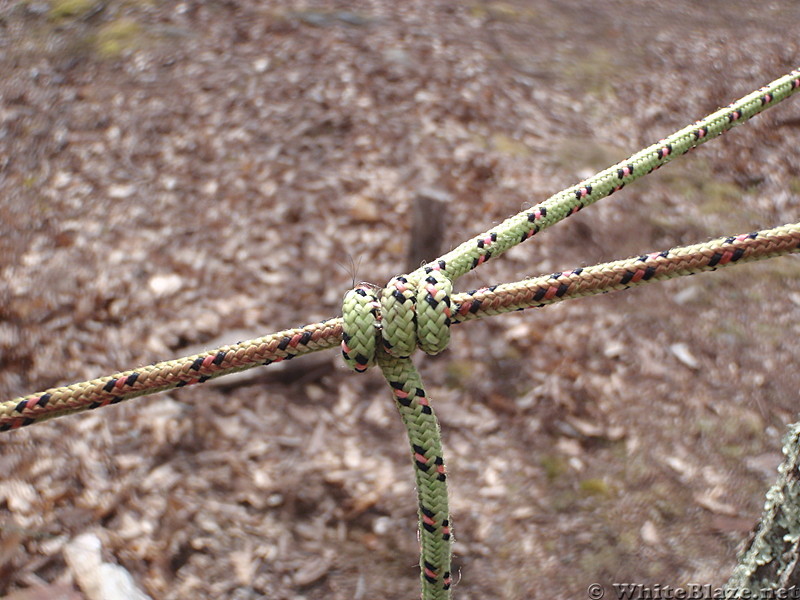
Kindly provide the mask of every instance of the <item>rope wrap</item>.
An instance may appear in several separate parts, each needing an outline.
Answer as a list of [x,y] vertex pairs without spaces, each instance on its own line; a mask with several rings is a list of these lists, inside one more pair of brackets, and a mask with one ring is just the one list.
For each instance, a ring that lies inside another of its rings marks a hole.
[[343,300],[343,330],[342,353],[347,365],[357,371],[362,372],[376,364],[376,350],[380,336],[382,348],[391,356],[398,358],[408,358],[418,346],[429,355],[441,353],[447,347],[450,337],[452,282],[437,267],[425,267],[422,281],[405,274],[393,277],[382,290],[368,284],[361,284],[346,293]]
[[377,333],[381,327],[381,305],[372,286],[361,284],[345,294],[343,301],[343,329],[341,346],[343,358],[348,366],[358,372],[363,372],[368,368],[375,365],[376,357],[375,353]]
[[446,600],[450,597],[451,577],[451,533],[445,470],[439,424],[417,371],[409,357],[418,345],[427,354],[436,354],[446,349],[450,338],[452,281],[441,272],[443,263],[423,268],[421,277],[402,275],[393,277],[383,289],[363,283],[345,294],[343,301],[343,322],[342,353],[346,363],[359,373],[377,363],[389,385],[408,436],[416,479],[420,541],[420,568],[423,597],[427,600]]
[[436,268],[426,268],[426,277],[417,289],[417,343],[424,352],[430,355],[438,354],[446,348],[450,339],[451,309],[452,282]]

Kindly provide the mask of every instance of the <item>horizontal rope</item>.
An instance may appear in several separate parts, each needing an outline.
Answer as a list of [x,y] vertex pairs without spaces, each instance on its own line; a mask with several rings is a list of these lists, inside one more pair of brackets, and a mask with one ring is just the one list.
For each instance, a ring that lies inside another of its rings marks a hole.
[[[51,418],[111,404],[127,399],[168,390],[334,346],[340,343],[343,321],[339,318],[280,332],[189,357],[164,362],[89,381],[52,389],[0,403],[0,432]],[[703,142],[714,137],[795,93],[800,87],[800,73],[797,69],[705,118],[573,187],[556,194],[544,202],[505,221],[492,230],[458,247],[430,264],[452,280],[583,207],[604,197]],[[502,303],[494,293],[493,299],[480,310],[471,309],[465,315],[460,305],[453,318],[454,322],[469,320]],[[425,267],[414,272],[416,280],[424,278]],[[472,298],[472,306],[483,300],[481,296]],[[564,293],[558,300],[573,296]],[[459,294],[452,301],[458,306]]]
[[158,363],[104,377],[49,390],[0,403],[0,432],[56,417],[118,403],[120,401],[204,382],[210,379],[260,366],[279,362],[312,352],[333,347],[340,342],[342,330],[341,317],[221,347],[207,352]]
[[542,307],[559,301],[621,290],[651,282],[660,281],[737,264],[766,259],[800,251],[800,224],[789,224],[772,229],[716,239],[706,243],[674,248],[667,251],[651,253],[628,259],[591,266],[477,290],[454,297],[453,322],[458,323],[533,307]]
[[[458,323],[533,307],[539,307],[570,299],[609,292],[647,283],[796,252],[800,243],[800,224],[791,224],[772,229],[722,238],[707,243],[675,248],[634,258],[581,268],[453,295],[452,321]],[[0,403],[0,432],[56,417],[118,403],[124,400],[203,382],[221,376],[339,346],[342,339],[342,318],[338,317],[189,356],[21,397]]]

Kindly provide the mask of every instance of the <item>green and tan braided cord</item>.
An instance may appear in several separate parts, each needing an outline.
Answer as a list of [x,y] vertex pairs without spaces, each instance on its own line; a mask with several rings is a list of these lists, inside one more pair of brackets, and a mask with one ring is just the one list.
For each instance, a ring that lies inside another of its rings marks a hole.
[[[432,330],[437,340],[447,338],[441,331],[448,328],[452,319],[450,298],[446,294],[443,278],[451,283],[472,269],[528,239],[536,233],[605,197],[751,117],[791,95],[800,85],[797,72],[793,72],[645,149],[539,204],[508,219],[501,224],[408,275],[393,278],[382,292],[377,293],[370,287],[359,287],[355,292],[366,297],[357,303],[351,294],[346,295],[343,305],[344,327],[342,349],[345,362],[360,373],[376,362],[375,350],[402,358],[410,355],[415,345],[432,354],[442,350],[438,342],[428,349],[422,337]],[[425,499],[447,506],[446,478],[420,478],[418,472],[418,492],[420,503],[420,523],[422,587],[422,598],[447,598],[451,592],[449,549],[438,563],[428,563],[426,556],[441,556],[438,537],[425,533]],[[415,441],[421,434],[417,429],[426,427],[428,440],[438,436],[438,425],[430,412],[432,424],[404,420],[415,457],[419,454]],[[420,379],[411,361],[400,361],[388,382],[394,390],[402,382]],[[636,266],[629,275],[624,274],[617,286],[653,279],[659,265],[648,265],[643,268]],[[710,268],[743,258],[738,254],[722,255],[718,258],[707,258],[705,265]],[[565,294],[570,284],[563,280],[552,294]],[[424,284],[429,278],[436,281],[429,290]],[[451,537],[449,526],[445,546]],[[376,340],[364,342],[371,334]],[[680,262],[681,257],[676,255],[673,261]]]
[[52,389],[0,403],[0,432],[52,418],[194,383],[340,345],[344,360],[359,373],[377,364],[387,380],[408,435],[416,477],[421,551],[420,562],[423,599],[431,600],[451,597],[451,527],[440,428],[420,377],[409,357],[418,346],[431,355],[446,349],[451,324],[610,291],[755,260],[793,253],[800,251],[800,223],[726,237],[704,243],[480,289],[453,295],[453,282],[472,269],[561,220],[792,95],[800,86],[800,72],[793,72],[597,174],[516,215],[412,273],[394,278],[383,288],[362,283],[344,296],[342,317],[284,331],[180,359],[168,361],[85,382]]
[[[7,431],[53,418],[197,383],[221,376],[339,346],[342,340],[344,319],[339,317],[217,348],[198,354],[145,366],[92,380],[59,387],[0,402],[0,431]],[[652,282],[796,252],[800,241],[800,222],[744,235],[726,237],[702,244],[647,254],[644,261],[639,257],[560,272],[452,295],[452,323],[459,323],[527,308],[539,307],[570,299],[604,293]],[[710,265],[717,254],[724,256],[731,253],[731,259]],[[655,269],[654,275],[646,277],[648,266]],[[740,249],[743,253],[738,260],[734,260]]]

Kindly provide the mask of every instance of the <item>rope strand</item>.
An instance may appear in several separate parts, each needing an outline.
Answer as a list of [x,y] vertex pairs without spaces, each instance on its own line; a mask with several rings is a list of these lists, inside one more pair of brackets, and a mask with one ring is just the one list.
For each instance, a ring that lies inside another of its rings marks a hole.
[[88,381],[51,389],[0,403],[0,431],[5,431],[56,417],[118,403],[124,400],[199,383],[221,376],[290,359],[301,355],[337,346],[341,338],[342,320],[338,318],[275,333],[191,356],[158,363]]
[[451,531],[446,478],[439,423],[427,398],[420,375],[409,358],[397,358],[382,350],[378,354],[378,364],[391,390],[410,442],[418,496],[418,528],[420,535],[420,574],[423,598],[433,600],[443,600],[450,597],[451,578]]

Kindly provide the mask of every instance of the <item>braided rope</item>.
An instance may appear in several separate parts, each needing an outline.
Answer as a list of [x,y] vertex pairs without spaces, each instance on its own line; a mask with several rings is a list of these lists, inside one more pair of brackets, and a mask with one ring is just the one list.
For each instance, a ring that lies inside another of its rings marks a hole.
[[377,363],[390,387],[410,442],[416,480],[421,551],[420,564],[422,595],[425,599],[443,599],[448,597],[451,584],[451,531],[449,523],[448,494],[438,421],[426,396],[420,375],[409,358],[417,346],[429,354],[437,354],[446,348],[450,337],[452,281],[441,272],[438,264],[422,269],[423,278],[417,274],[396,276],[381,290],[372,285],[361,284],[346,294],[343,300],[342,354],[346,363],[358,373]]
[[[206,381],[213,378],[335,347],[341,343],[346,325],[340,317],[209,350],[203,353],[154,364],[67,386],[51,388],[45,391],[0,402],[0,431],[6,431],[57,417],[118,403],[122,401]],[[676,248],[635,258],[566,271],[452,295],[452,320],[454,324],[591,295],[600,294],[671,278],[796,252],[800,241],[800,223],[752,233],[718,239],[708,243]]]
[[620,290],[644,284],[717,269],[722,267],[775,257],[800,251],[800,224],[789,224],[772,229],[721,238],[704,243],[655,252],[628,259],[596,265],[472,291],[454,296],[453,322],[458,323],[533,307],[540,307],[567,299],[577,298]]
[[[342,352],[347,364],[360,373],[376,363],[380,366],[394,396],[411,445],[419,500],[420,564],[423,598],[446,598],[451,585],[449,544],[451,537],[450,515],[447,511],[447,489],[438,423],[425,393],[418,371],[408,358],[396,358],[389,354],[390,348],[408,354],[412,351],[420,330],[442,327],[449,333],[449,324],[534,307],[540,307],[566,299],[586,296],[766,258],[800,251],[800,225],[794,224],[763,231],[721,238],[705,243],[641,255],[637,257],[476,290],[455,296],[452,319],[449,299],[440,272],[427,267],[426,273],[438,273],[415,291],[411,289],[408,276],[394,277],[380,295],[374,286],[362,285],[345,295]],[[376,352],[378,337],[382,337],[384,347]],[[385,299],[395,300],[387,311]],[[398,328],[403,337],[396,338]]]
[[0,403],[0,431],[5,431],[56,417],[118,403],[128,399],[204,382],[210,379],[255,367],[291,359],[297,356],[332,347],[341,339],[341,319],[333,319],[299,328],[291,329],[186,357],[154,364],[88,381],[51,389]]
[[345,363],[360,373],[377,363],[389,384],[410,440],[418,491],[421,552],[420,563],[423,599],[449,599],[451,583],[450,562],[451,527],[447,501],[446,479],[439,426],[418,373],[408,358],[417,346],[432,355],[447,347],[450,324],[628,287],[745,262],[800,251],[800,223],[628,259],[487,288],[452,296],[452,282],[472,269],[552,225],[779,102],[800,89],[800,72],[795,71],[572,187],[523,212],[408,275],[393,278],[383,290],[365,283],[348,292],[343,299],[343,317],[289,330],[177,360],[169,361],[0,403],[0,431],[13,429],[46,419],[119,402],[126,399],[201,382],[219,376],[332,347],[340,340]]
[[[446,319],[437,320],[424,309],[426,303],[417,299],[423,292],[420,282],[433,272],[437,272],[436,283],[446,279],[449,283],[492,258],[525,241],[543,229],[577,212],[694,148],[788,97],[800,88],[800,72],[793,72],[665,138],[625,160],[557,194],[531,209],[519,213],[490,230],[408,275],[393,278],[381,293],[381,301],[365,287],[358,287],[355,293],[364,297],[357,302],[351,294],[346,295],[343,304],[345,328],[342,351],[346,363],[360,373],[381,360],[376,337],[381,336],[385,352],[398,357],[409,356],[417,344],[427,352],[425,344],[420,342],[422,331],[435,330],[434,352],[441,351],[445,336],[438,333],[449,328],[451,319],[449,298],[441,284],[435,294],[428,294],[434,308],[442,309],[447,301]],[[440,555],[440,539],[424,535],[424,523],[420,520],[422,595],[424,599],[449,597],[450,552],[440,562],[428,563],[423,557]],[[408,421],[401,411],[415,457],[433,450],[415,443],[423,427],[431,444],[440,445],[438,424],[432,412],[425,422]],[[426,497],[446,506],[447,490],[444,479],[419,478],[420,463],[417,459],[418,493],[421,507]],[[391,387],[419,380],[419,375],[410,360],[392,363],[395,380],[388,379]],[[614,285],[623,286],[653,277],[660,265],[637,266],[631,272],[628,268]],[[550,286],[538,301],[544,300],[546,295],[563,295],[573,282],[560,281],[557,287]],[[541,287],[531,296],[524,295],[527,286],[507,290],[506,298],[522,297],[529,302],[541,292]],[[719,264],[724,258],[710,259],[701,253],[696,268],[709,268],[710,263]],[[459,314],[469,314],[479,300],[475,299],[459,306]],[[733,260],[733,255],[724,254],[725,264]],[[439,579],[441,573],[449,573],[446,582]],[[564,274],[557,274],[553,279],[559,280]]]
[[346,293],[343,300],[343,315],[342,354],[347,366],[361,373],[376,363],[377,338],[380,337],[382,347],[388,354],[402,358],[410,356],[418,345],[428,355],[438,354],[446,348],[450,338],[452,282],[440,272],[438,268],[426,267],[424,280],[413,279],[404,275],[394,277],[383,290],[371,284],[362,283]]
[[[624,160],[571,187],[565,189],[539,204],[507,219],[492,229],[462,244],[427,266],[435,265],[453,281],[492,258],[496,257],[544,229],[594,203],[702,144],[743,123],[759,113],[789,97],[800,89],[800,69],[786,75],[667,137]],[[411,275],[419,277],[424,267]]]
[[446,477],[439,424],[425,393],[421,377],[409,358],[398,358],[380,350],[377,362],[391,390],[411,445],[418,498],[418,528],[420,536],[420,573],[423,599],[442,600],[449,597],[451,584],[451,532]]

